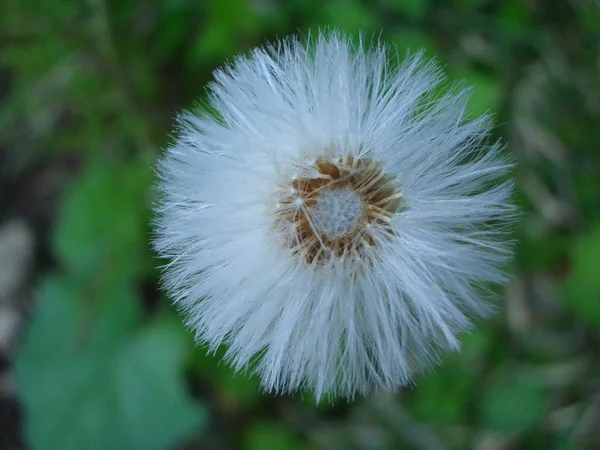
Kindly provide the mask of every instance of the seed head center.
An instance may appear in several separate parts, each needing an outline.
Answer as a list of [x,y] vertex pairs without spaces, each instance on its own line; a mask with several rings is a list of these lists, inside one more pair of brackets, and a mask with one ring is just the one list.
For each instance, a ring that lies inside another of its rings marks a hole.
[[347,186],[336,189],[328,189],[323,191],[316,200],[316,205],[310,208],[308,212],[312,217],[314,223],[314,227],[328,239],[334,239],[339,238],[347,234],[352,234],[356,228],[360,218],[364,213],[363,200],[351,187]]
[[302,173],[311,175],[284,180],[278,188],[277,209],[274,225],[283,235],[284,246],[290,249],[294,255],[301,256],[309,265],[321,265],[335,259],[345,261],[370,260],[374,255],[373,249],[394,235],[391,225],[392,218],[403,205],[402,196],[393,178],[385,173],[381,164],[370,159],[349,156],[335,159],[321,158],[305,167],[299,167]]

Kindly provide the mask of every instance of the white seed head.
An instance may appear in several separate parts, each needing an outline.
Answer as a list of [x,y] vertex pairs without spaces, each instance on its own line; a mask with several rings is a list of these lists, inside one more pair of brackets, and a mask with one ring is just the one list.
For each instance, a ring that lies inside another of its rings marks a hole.
[[260,375],[264,389],[280,393],[313,388],[318,399],[325,395],[355,396],[376,389],[393,391],[410,382],[415,373],[437,361],[440,352],[459,348],[458,335],[491,310],[488,285],[507,280],[500,267],[510,255],[505,228],[514,215],[510,202],[511,182],[506,176],[511,166],[499,144],[489,144],[486,137],[490,124],[488,117],[465,120],[468,91],[455,89],[440,97],[437,87],[443,79],[435,64],[416,56],[392,68],[385,45],[353,45],[350,39],[335,32],[322,34],[305,42],[294,38],[259,50],[216,72],[209,102],[217,115],[199,112],[179,116],[179,135],[159,163],[161,203],[157,210],[155,248],[170,261],[164,270],[164,287],[185,315],[199,342],[208,343],[210,351],[227,344],[226,360],[239,370],[249,368]]

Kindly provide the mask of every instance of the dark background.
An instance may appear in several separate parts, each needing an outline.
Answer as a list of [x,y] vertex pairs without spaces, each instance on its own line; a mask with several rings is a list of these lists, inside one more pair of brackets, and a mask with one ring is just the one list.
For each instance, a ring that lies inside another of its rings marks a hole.
[[[82,1],[2,0],[0,12],[0,449],[100,450],[199,449],[295,450],[304,449],[600,449],[600,9],[598,1],[554,0],[369,0],[205,0],[94,0]],[[303,32],[333,25],[353,34],[362,29],[398,46],[399,51],[424,49],[441,60],[449,77],[474,86],[471,114],[493,111],[498,121],[494,132],[508,143],[507,151],[517,156],[518,203],[524,214],[515,231],[519,242],[511,269],[516,278],[504,291],[499,315],[464,337],[462,353],[446,358],[442,365],[396,395],[376,395],[348,404],[344,400],[316,406],[310,394],[285,397],[262,396],[256,379],[234,374],[202,348],[195,348],[179,317],[158,289],[158,262],[149,247],[154,161],[168,143],[174,115],[202,97],[212,70],[235,54],[297,31]]]

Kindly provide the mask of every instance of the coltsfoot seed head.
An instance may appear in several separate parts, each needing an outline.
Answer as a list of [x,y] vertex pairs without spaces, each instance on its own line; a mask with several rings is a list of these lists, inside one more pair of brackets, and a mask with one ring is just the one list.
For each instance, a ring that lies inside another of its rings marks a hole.
[[228,348],[225,359],[238,370],[250,369],[259,374],[266,391],[291,392],[304,388],[315,390],[316,397],[341,395],[349,398],[377,389],[393,391],[408,383],[417,372],[437,361],[437,354],[459,348],[458,335],[491,311],[489,286],[507,280],[501,266],[510,256],[506,230],[515,213],[510,201],[512,183],[508,175],[511,165],[501,146],[486,139],[491,122],[487,116],[465,120],[468,90],[452,89],[440,96],[438,87],[443,78],[435,64],[415,55],[399,65],[392,65],[386,45],[355,45],[339,32],[328,32],[304,41],[292,38],[258,50],[217,71],[210,87],[210,106],[217,113],[187,112],[179,116],[179,135],[159,163],[161,202],[157,209],[155,249],[170,261],[163,272],[164,287],[185,315],[199,342],[208,344],[211,351],[224,343]]
[[[348,261],[348,271],[362,266],[350,260],[368,260],[373,257],[379,241],[390,237],[393,232],[390,223],[393,217],[399,210],[402,196],[393,177],[385,174],[382,165],[368,158],[359,159],[351,155],[333,159],[319,158],[309,167],[301,168],[306,175],[289,179],[283,178],[274,225],[281,233],[284,239],[283,245],[310,265],[318,266],[323,264]],[[286,187],[289,183],[292,187],[291,193]]]

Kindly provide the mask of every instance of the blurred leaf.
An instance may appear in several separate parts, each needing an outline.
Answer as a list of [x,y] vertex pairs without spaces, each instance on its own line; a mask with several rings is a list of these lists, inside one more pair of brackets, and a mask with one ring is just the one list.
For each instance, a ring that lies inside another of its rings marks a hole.
[[462,345],[460,350],[461,358],[466,360],[467,358],[471,364],[478,360],[482,359],[484,355],[492,345],[494,337],[489,328],[482,325],[477,327],[472,331],[462,336]]
[[583,450],[585,449],[581,445],[566,438],[564,438],[557,442],[556,442],[553,448],[555,450]]
[[207,354],[207,348],[197,348],[194,350],[193,367],[196,373],[203,379],[210,383],[219,391],[227,397],[230,402],[248,405],[262,398],[263,394],[258,376],[252,375],[251,371],[237,373],[223,361],[226,350],[226,346],[222,346],[217,349],[216,354]]
[[173,0],[159,0],[156,4],[156,14],[159,21],[157,24],[156,48],[152,48],[152,52],[158,55],[160,60],[167,59],[173,56],[178,48],[186,45],[186,40],[194,29],[196,22],[202,18],[201,13],[201,3]]
[[472,8],[473,7],[483,6],[489,0],[457,0],[456,3],[461,6],[464,6]]
[[305,447],[299,441],[289,428],[273,422],[262,422],[253,425],[248,432],[246,438],[248,450],[299,450]]
[[184,385],[179,377],[185,358],[185,342],[188,338],[187,333],[183,333],[179,324],[163,319],[143,329],[124,346],[118,360],[118,377],[119,387],[125,395],[121,398],[122,422],[126,424],[131,444],[126,447],[140,449],[161,448],[197,430],[200,424],[206,420],[205,415],[188,396]]
[[541,387],[532,381],[520,380],[505,380],[494,386],[484,395],[482,403],[482,424],[491,429],[506,432],[515,432],[524,431],[536,425],[544,418],[548,405],[546,394]]
[[412,408],[418,418],[430,421],[435,421],[448,424],[459,422],[466,413],[477,387],[477,380],[486,355],[492,345],[492,338],[487,330],[478,327],[471,333],[462,336],[462,347],[459,353],[454,354],[439,367],[435,372],[423,377],[418,383],[411,397]]
[[558,263],[564,260],[572,243],[572,237],[565,232],[556,232],[549,236],[548,231],[544,230],[545,224],[542,220],[534,216],[528,216],[522,223],[523,228],[518,238],[519,244],[516,250],[516,256],[522,268],[529,270],[536,270],[550,269],[556,267]]
[[523,38],[529,27],[532,21],[532,8],[526,2],[512,1],[506,1],[501,4],[501,10],[498,18],[499,24],[499,29],[503,36],[509,36],[515,38]]
[[231,56],[236,52],[245,48],[240,44],[248,40],[242,38],[247,34],[254,35],[258,30],[259,23],[257,19],[257,15],[252,2],[245,0],[231,0],[227,1],[206,2],[207,9],[205,16],[205,25],[199,28],[199,32],[195,40],[190,47],[188,58],[192,65],[200,65],[209,61],[217,61]]
[[444,423],[454,423],[460,420],[468,406],[469,397],[472,392],[476,378],[476,373],[469,370],[469,367],[457,357],[452,360],[446,361],[440,369],[422,378],[415,389],[411,404],[416,417],[425,420]]
[[140,328],[136,326],[140,315],[138,301],[132,289],[123,284],[116,284],[104,289],[85,289],[64,278],[53,276],[44,281],[40,289],[37,310],[15,365],[16,385],[27,411],[26,433],[32,449],[91,450],[144,450],[164,448],[195,431],[202,421],[201,411],[186,395],[185,387],[179,376],[186,357],[186,334],[171,322],[164,320]]
[[321,398],[318,402],[314,390],[308,390],[302,394],[302,400],[303,406],[312,410],[317,411],[323,413],[331,410],[335,406],[335,402],[339,400],[335,397],[329,398]]
[[220,366],[219,387],[239,403],[246,404],[250,404],[262,398],[263,394],[258,376],[242,373],[234,373],[232,369],[224,370],[226,366]]
[[600,255],[600,223],[597,223],[592,229],[590,234],[580,239],[573,248],[572,255],[572,263],[570,274],[564,285],[564,296],[568,304],[574,311],[595,328],[600,334],[600,277],[598,273],[598,266]]
[[365,6],[365,4],[357,0],[341,0],[337,1],[324,3],[324,9],[325,19],[328,24],[339,28],[348,33],[355,33],[366,30],[370,30],[376,33],[379,27],[377,26],[378,22],[377,18],[373,12]]
[[54,243],[58,257],[68,272],[78,276],[88,277],[103,272],[107,278],[116,274],[121,277],[132,277],[138,275],[148,268],[152,260],[147,251],[146,225],[149,213],[149,203],[146,197],[152,173],[150,166],[145,164],[112,166],[92,163],[75,183],[65,199],[54,235]]
[[397,45],[400,56],[403,56],[403,52],[407,51],[413,54],[419,51],[423,50],[428,57],[436,57],[436,48],[434,43],[428,35],[416,29],[404,29],[392,36],[392,41]]
[[426,16],[428,9],[428,0],[384,0],[385,4],[386,4],[395,11],[399,12],[411,19],[419,20],[424,18]]
[[468,111],[471,117],[478,117],[486,113],[494,113],[498,107],[499,95],[499,83],[492,77],[474,70],[463,70],[454,74],[455,78],[459,80],[464,81],[467,86],[472,87],[472,93],[469,102],[469,107]]

